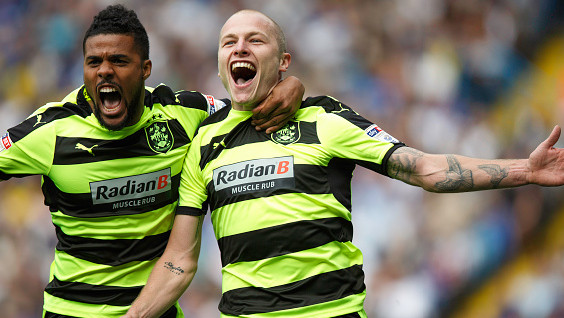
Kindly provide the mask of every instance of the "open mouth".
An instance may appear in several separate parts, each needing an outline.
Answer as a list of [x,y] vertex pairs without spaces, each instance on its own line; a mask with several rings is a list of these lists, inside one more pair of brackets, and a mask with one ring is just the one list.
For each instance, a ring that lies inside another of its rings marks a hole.
[[100,100],[103,107],[107,112],[111,112],[116,111],[119,107],[121,103],[122,97],[120,92],[116,88],[112,87],[105,86],[105,87],[100,88],[99,93]]
[[256,73],[256,69],[251,63],[247,62],[234,62],[231,67],[231,74],[234,81],[237,85],[243,85],[249,82],[255,77]]

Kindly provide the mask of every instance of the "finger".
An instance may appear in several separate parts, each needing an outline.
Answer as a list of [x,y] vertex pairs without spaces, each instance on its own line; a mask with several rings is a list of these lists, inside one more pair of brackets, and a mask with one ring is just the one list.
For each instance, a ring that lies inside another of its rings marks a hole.
[[266,129],[266,133],[269,134],[278,130],[285,126],[286,124],[291,118],[287,116],[281,115],[280,115],[273,118],[264,124],[259,127],[262,129]]
[[272,99],[271,95],[268,95],[259,105],[252,110],[253,114],[253,118],[258,119],[266,118],[266,117],[270,116],[272,112],[276,110],[280,104],[281,103],[277,103],[276,102],[275,107],[264,107],[269,103],[274,103],[270,100]]
[[546,146],[544,147],[550,148],[554,146],[559,139],[561,134],[561,129],[557,124],[549,136],[543,143]]
[[285,118],[289,116],[290,112],[288,111],[282,111],[278,110],[271,113],[266,117],[261,118],[257,118],[253,117],[251,123],[255,126],[263,126],[268,122],[275,118]]

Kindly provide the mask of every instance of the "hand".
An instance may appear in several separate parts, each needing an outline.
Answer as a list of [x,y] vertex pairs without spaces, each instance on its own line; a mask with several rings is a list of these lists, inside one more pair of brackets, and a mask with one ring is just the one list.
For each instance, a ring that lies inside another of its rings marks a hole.
[[553,147],[559,139],[561,132],[561,128],[556,125],[549,137],[538,146],[531,154],[528,162],[530,173],[529,182],[532,183],[545,186],[558,186],[564,184],[564,149],[556,148]]
[[258,131],[266,129],[266,133],[269,134],[283,127],[288,121],[294,117],[301,104],[305,89],[300,80],[293,76],[291,76],[277,84],[272,91],[258,106],[253,109],[253,119],[251,123],[255,126]]

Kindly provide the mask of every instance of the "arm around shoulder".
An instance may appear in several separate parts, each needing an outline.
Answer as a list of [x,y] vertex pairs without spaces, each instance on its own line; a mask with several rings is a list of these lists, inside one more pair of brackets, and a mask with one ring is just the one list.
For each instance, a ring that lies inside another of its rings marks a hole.
[[268,96],[262,101],[260,105],[253,109],[253,119],[252,124],[256,126],[257,130],[266,129],[266,133],[274,132],[283,127],[288,121],[292,119],[299,108],[301,104],[305,90],[305,88],[301,81],[296,76],[290,76],[281,81],[276,85]]

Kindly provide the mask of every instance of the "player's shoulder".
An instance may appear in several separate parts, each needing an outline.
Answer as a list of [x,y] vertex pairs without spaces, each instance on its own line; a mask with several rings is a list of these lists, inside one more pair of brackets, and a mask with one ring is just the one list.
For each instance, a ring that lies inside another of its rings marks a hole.
[[222,108],[230,104],[230,101],[226,99],[218,99],[211,95],[207,95],[197,91],[192,91],[184,90],[174,91],[168,86],[164,84],[159,84],[157,87],[153,88],[147,86],[146,89],[150,94],[151,104],[159,104],[164,107],[169,106],[180,106],[184,108],[201,110],[209,114],[213,114],[217,110]]
[[50,102],[36,109],[27,119],[39,117],[42,117],[42,121],[49,122],[75,115],[83,117],[90,115],[93,112],[88,104],[88,97],[83,85],[82,87],[77,88],[68,94],[60,101],[54,102]]
[[200,109],[198,110],[207,111],[207,103],[206,99],[202,93],[195,91],[185,91],[187,90],[174,91],[168,86],[164,84],[159,84],[156,88],[146,87],[146,89],[150,94],[151,104],[159,104],[164,107],[171,106],[181,106],[185,108]]
[[302,103],[300,109],[304,109],[313,107],[317,107],[322,109],[328,113],[338,111],[345,109],[349,109],[349,107],[341,103],[340,101],[333,97],[325,95],[317,96],[307,97]]
[[200,127],[203,127],[221,122],[227,118],[229,114],[231,108],[232,107],[228,106],[227,107],[223,107],[215,112],[205,119],[204,120],[200,125]]

